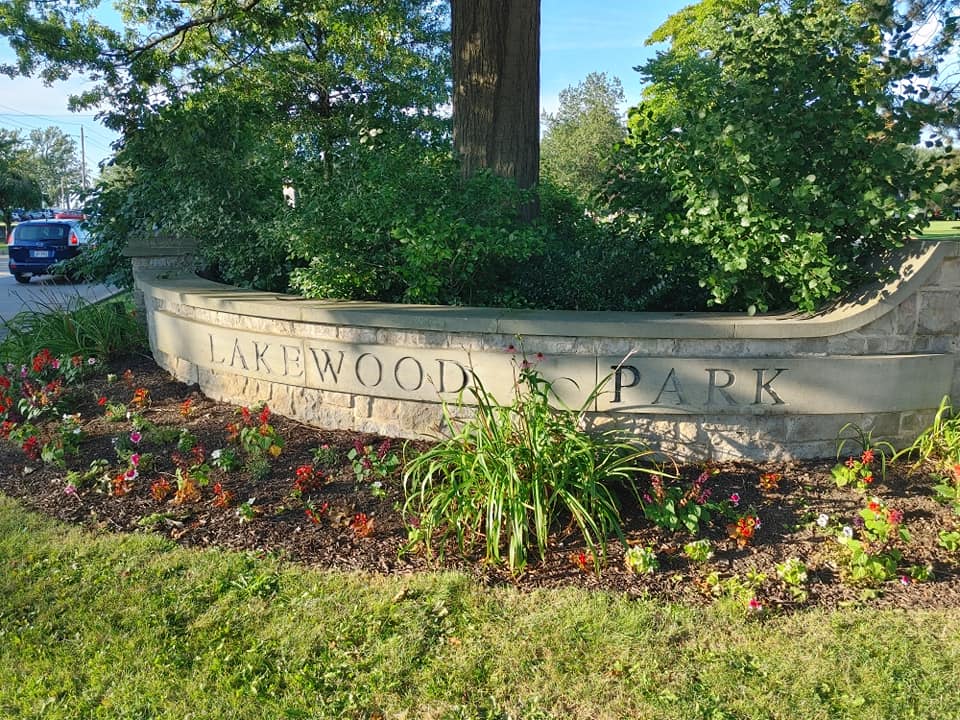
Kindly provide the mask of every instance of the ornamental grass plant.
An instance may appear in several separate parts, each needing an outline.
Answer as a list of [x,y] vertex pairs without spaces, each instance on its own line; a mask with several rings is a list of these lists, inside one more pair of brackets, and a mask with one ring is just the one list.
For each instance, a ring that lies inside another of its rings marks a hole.
[[21,312],[2,323],[7,334],[0,343],[0,361],[23,365],[44,349],[56,356],[93,356],[104,360],[147,347],[146,337],[128,295],[91,304],[78,295],[75,300],[64,303],[52,301],[38,303],[32,308]]
[[505,562],[514,574],[523,571],[533,551],[544,558],[551,533],[576,526],[598,572],[604,559],[608,538],[624,539],[617,490],[634,490],[634,479],[641,473],[660,474],[651,449],[635,444],[614,431],[591,434],[585,430],[585,412],[606,383],[600,383],[578,410],[567,408],[557,397],[550,382],[527,360],[515,367],[512,400],[502,405],[475,374],[469,390],[476,410],[466,419],[460,418],[464,398],[460,395],[455,407],[444,402],[443,416],[450,435],[406,464],[403,478],[406,502],[402,511],[409,530],[408,550],[423,544],[427,552],[442,555],[453,540],[463,554],[482,546],[485,560],[498,564]]

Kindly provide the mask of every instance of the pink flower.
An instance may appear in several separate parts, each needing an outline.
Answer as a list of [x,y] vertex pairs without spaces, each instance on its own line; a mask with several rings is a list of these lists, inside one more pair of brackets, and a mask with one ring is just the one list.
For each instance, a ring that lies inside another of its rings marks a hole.
[[909,585],[910,583],[910,579],[906,576],[901,576],[900,579],[901,584],[905,585]]
[[754,597],[749,600],[748,604],[748,608],[752,611],[756,612],[761,611],[763,607],[759,600]]
[[64,493],[68,495],[77,496],[77,489],[75,485],[69,482],[64,488]]
[[138,431],[132,431],[129,437],[132,443],[137,444],[142,440],[142,434]]
[[135,453],[131,455],[130,460],[131,464],[135,467],[139,465],[140,459],[140,455],[139,453]]
[[51,362],[51,366],[54,370],[58,370],[60,367],[60,361],[58,358],[54,358]]
[[738,507],[740,502],[740,497],[738,493],[734,493],[730,495],[729,499],[731,503],[734,507]]
[[510,354],[512,354],[516,352],[516,348],[513,344],[509,344],[511,345],[508,345],[505,351]]
[[129,468],[124,475],[125,479],[132,480],[139,476],[138,475],[137,469],[134,467]]

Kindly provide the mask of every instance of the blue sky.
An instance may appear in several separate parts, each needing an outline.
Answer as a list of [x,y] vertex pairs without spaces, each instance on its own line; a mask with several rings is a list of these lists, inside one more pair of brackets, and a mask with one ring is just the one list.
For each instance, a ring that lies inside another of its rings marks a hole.
[[[583,80],[591,72],[603,72],[621,79],[629,105],[638,101],[641,89],[639,75],[631,69],[653,54],[654,49],[645,46],[644,41],[670,14],[690,4],[692,0],[602,0],[598,2],[579,0],[541,0],[541,106],[544,111],[556,111],[560,91]],[[67,95],[83,88],[83,81],[76,80],[47,88],[38,80],[0,77],[0,127],[24,131],[55,125],[60,127],[80,144],[81,126],[84,132],[88,168],[93,168],[111,153],[109,146],[115,135],[97,122],[92,113],[74,114],[67,111]],[[10,58],[10,51],[0,40],[0,59]]]

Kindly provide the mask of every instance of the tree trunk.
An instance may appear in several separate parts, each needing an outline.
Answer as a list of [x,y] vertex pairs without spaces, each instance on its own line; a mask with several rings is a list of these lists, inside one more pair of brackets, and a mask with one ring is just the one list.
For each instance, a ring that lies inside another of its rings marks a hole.
[[454,90],[453,95],[453,118],[454,146],[461,159],[464,174],[469,177],[484,167],[501,176],[514,179],[520,187],[529,188],[537,183],[539,168],[539,106],[540,0],[451,0]]

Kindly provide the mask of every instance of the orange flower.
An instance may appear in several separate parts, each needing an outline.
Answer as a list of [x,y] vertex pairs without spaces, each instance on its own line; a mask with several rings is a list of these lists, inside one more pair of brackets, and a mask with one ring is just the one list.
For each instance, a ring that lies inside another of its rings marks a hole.
[[866,465],[872,463],[875,457],[875,453],[873,449],[868,448],[864,450],[861,456],[861,462]]

